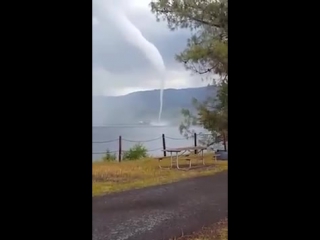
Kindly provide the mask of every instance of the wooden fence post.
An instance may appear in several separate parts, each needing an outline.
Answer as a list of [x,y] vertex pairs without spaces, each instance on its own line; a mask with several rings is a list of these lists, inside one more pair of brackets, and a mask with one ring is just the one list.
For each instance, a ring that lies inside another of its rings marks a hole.
[[119,150],[118,161],[121,162],[122,152],[122,138],[123,137],[119,136]]
[[[197,135],[198,134],[194,133],[194,146],[197,147]],[[194,154],[197,154],[197,150],[194,150]]]
[[[163,150],[166,150],[165,135],[166,134],[162,134],[162,140],[163,146]],[[166,157],[166,151],[163,151],[164,157]]]

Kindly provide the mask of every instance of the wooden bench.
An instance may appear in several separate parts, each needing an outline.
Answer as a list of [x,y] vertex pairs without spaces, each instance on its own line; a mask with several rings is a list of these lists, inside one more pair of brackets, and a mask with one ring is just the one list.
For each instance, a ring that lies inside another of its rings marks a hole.
[[[207,147],[195,146],[192,146],[190,147],[171,148],[165,149],[162,151],[170,153],[171,168],[172,168],[174,163],[178,169],[182,169],[179,166],[179,161],[180,157],[184,160],[190,161],[189,162],[189,170],[192,164],[192,159],[188,153],[186,152],[192,153],[196,151],[197,151],[200,156],[201,153],[201,158],[204,164],[203,152],[206,148]],[[161,160],[158,159],[160,164],[160,162]],[[183,154],[186,153],[188,154]]]
[[[185,160],[189,162],[189,168],[191,168],[191,164],[192,164],[191,160],[195,158],[190,158],[193,157],[188,154],[187,155],[182,155],[179,159],[181,160]],[[162,167],[160,163],[163,159],[165,157],[158,157],[157,160],[158,158],[159,168],[162,169],[169,169],[166,167]],[[196,157],[200,160],[202,160],[200,156],[199,158],[196,154],[195,157]]]
[[179,159],[184,160],[185,160],[189,162],[189,168],[191,168],[192,162],[192,160],[196,160],[201,161],[203,162],[203,165],[205,165],[203,160],[203,157],[196,154],[190,154],[192,155],[187,154],[189,155],[182,155],[184,156]]
[[189,168],[191,168],[191,162],[192,164],[191,159],[191,158],[189,154],[185,155],[181,155],[183,156],[179,158],[182,160],[185,160],[189,162]]

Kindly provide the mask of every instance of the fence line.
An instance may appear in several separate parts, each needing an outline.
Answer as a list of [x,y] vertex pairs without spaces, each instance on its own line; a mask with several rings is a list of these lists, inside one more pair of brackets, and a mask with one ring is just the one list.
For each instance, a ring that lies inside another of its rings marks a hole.
[[96,141],[91,143],[93,143],[97,144],[98,143],[109,143],[118,141],[118,138],[117,139],[102,141]]
[[[146,140],[133,140],[122,138],[122,141],[131,142],[141,143],[150,142],[158,140],[159,140],[163,137],[157,137],[159,138],[155,138]],[[95,144],[100,143],[106,143],[115,142],[119,140],[119,138],[115,139],[102,141],[93,141],[91,142]],[[178,138],[167,136],[165,136],[166,139],[175,140],[188,140],[188,139],[184,137],[182,138]],[[199,135],[212,135],[210,134],[196,134]],[[195,136],[191,136],[191,137],[188,138],[190,139],[194,137]]]
[[161,139],[161,137],[156,138],[147,140],[141,140],[139,141],[135,140],[131,140],[123,138],[122,139],[123,141],[130,142],[143,143],[155,141]]
[[[155,149],[148,150],[148,152],[152,152],[162,150],[162,149],[160,146],[159,148],[155,148]],[[103,151],[105,152],[94,152],[91,154],[105,154],[107,153],[107,151]],[[113,150],[115,151],[108,151],[108,154],[109,153],[118,153],[118,150]],[[122,150],[121,153],[124,153],[130,151],[128,150]]]
[[166,139],[175,140],[187,140],[187,138],[178,138],[165,136]]
[[[133,140],[122,138],[122,140],[126,142],[141,143],[151,142],[154,141],[159,140],[162,138],[160,137],[156,138],[147,140]],[[119,139],[117,138],[117,139],[108,140],[104,141],[95,141],[91,142],[94,144],[105,143],[117,142]],[[173,137],[165,136],[166,139],[175,140],[186,140],[194,138],[193,136],[186,138],[177,138]],[[198,134],[196,135],[203,136],[211,136],[211,134]]]
[[[197,146],[198,140],[197,141],[197,136],[210,136],[213,134],[195,133],[192,136],[180,138],[165,136],[165,134],[162,134],[162,136],[156,138],[144,140],[134,140],[123,138],[120,136],[116,139],[107,140],[103,141],[92,141],[93,144],[106,143],[118,142],[118,150],[115,150],[111,151],[107,149],[105,151],[101,152],[94,152],[91,154],[106,154],[107,152],[112,154],[117,153],[118,157],[118,161],[121,162],[123,154],[129,151],[130,150],[123,150],[122,147],[122,143],[124,142],[139,143],[144,143],[156,141],[162,139],[162,147],[157,148],[150,150],[146,151],[148,152],[152,152],[166,149],[166,139],[173,140],[187,140],[194,139],[194,146]],[[164,158],[166,155],[166,151],[163,151]]]

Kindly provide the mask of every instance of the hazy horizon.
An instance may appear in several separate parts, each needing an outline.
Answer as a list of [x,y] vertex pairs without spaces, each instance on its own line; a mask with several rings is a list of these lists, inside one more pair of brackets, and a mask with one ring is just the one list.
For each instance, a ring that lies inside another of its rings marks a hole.
[[[127,93],[119,95],[93,95],[93,97],[118,97],[125,96],[136,93],[145,92],[160,91],[159,87],[158,89],[145,89],[134,91]],[[178,90],[191,89],[195,89],[207,87],[208,86],[201,86],[197,87],[189,87],[173,88],[164,88],[164,90]]]
[[[159,90],[153,90],[149,91],[141,91],[121,96],[96,96],[92,98],[93,104],[92,118],[93,126],[102,126],[120,124],[133,124],[154,122],[155,124],[159,122],[158,116],[160,103],[159,100]],[[193,97],[194,97],[201,101],[205,99],[209,92],[211,93],[210,89],[205,87],[199,87],[197,88],[169,89],[164,90],[163,101],[163,109],[160,123],[161,122],[165,122],[169,125],[178,125],[183,121],[182,109],[188,109],[193,111],[194,109],[192,102]]]

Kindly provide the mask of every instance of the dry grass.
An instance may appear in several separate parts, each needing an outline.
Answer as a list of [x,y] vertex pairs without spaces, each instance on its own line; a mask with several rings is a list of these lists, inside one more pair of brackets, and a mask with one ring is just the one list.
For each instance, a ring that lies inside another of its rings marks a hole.
[[213,225],[212,226],[203,228],[201,231],[193,233],[192,235],[177,237],[179,238],[175,238],[172,240],[228,240],[228,219],[225,219]]
[[[140,188],[178,181],[182,179],[206,175],[211,175],[224,170],[228,169],[227,161],[220,161],[215,163],[212,159],[212,155],[206,155],[206,166],[203,167],[200,161],[193,160],[193,165],[197,163],[197,166],[187,171],[174,169],[159,169],[157,160],[153,159],[147,159],[134,161],[130,161],[119,163],[115,162],[97,163],[93,163],[92,172],[93,196],[101,195],[113,192],[123,191],[124,190]],[[167,158],[162,161],[161,165],[169,166],[171,161]],[[187,164],[187,161],[179,160],[180,165]]]

